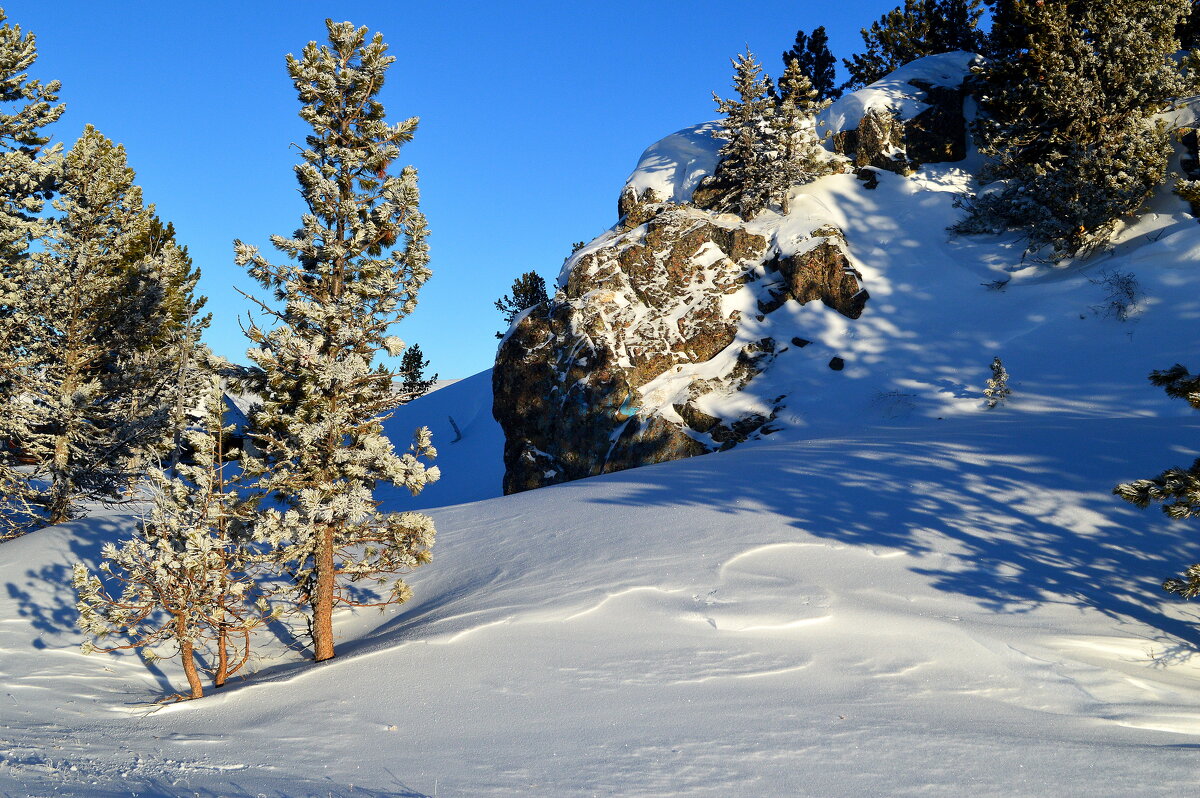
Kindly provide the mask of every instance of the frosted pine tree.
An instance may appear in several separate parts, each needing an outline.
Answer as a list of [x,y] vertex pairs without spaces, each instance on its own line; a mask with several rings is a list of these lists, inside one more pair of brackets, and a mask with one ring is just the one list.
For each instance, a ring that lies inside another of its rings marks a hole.
[[773,118],[774,147],[776,166],[769,174],[771,184],[770,199],[779,203],[783,213],[787,214],[790,190],[794,185],[807,183],[834,171],[838,160],[824,149],[816,133],[815,115],[823,105],[817,101],[818,94],[799,62],[793,59],[779,82],[782,99]]
[[[1176,519],[1200,518],[1200,458],[1187,468],[1175,467],[1169,468],[1153,479],[1143,479],[1117,485],[1113,492],[1124,500],[1145,509],[1152,503],[1159,503],[1167,516]],[[1152,372],[1150,382],[1163,388],[1170,397],[1184,399],[1195,409],[1200,410],[1200,375],[1192,375],[1184,366],[1177,364],[1170,369]],[[1174,577],[1166,579],[1162,586],[1165,591],[1190,599],[1200,595],[1200,564],[1193,564],[1187,568],[1182,578]]]
[[249,511],[225,460],[223,436],[231,429],[223,425],[224,400],[218,375],[210,370],[202,397],[204,412],[203,426],[187,431],[193,462],[178,465],[180,478],[172,478],[160,469],[149,470],[153,506],[138,533],[120,545],[108,543],[103,550],[99,576],[77,562],[72,579],[78,594],[79,627],[102,640],[117,634],[124,639],[111,644],[84,643],[85,652],[140,649],[149,660],[179,656],[190,688],[186,698],[202,697],[201,662],[209,661],[213,685],[219,687],[246,665],[251,655],[251,633],[271,617],[253,579],[247,573],[247,564],[253,559],[243,525]]
[[[253,415],[254,438],[264,458],[245,461],[262,493],[278,497],[284,506],[264,509],[255,520],[255,536],[273,547],[278,566],[295,580],[298,604],[310,613],[315,660],[333,658],[332,614],[335,606],[377,605],[404,601],[410,592],[401,575],[428,561],[435,531],[431,519],[419,513],[383,513],[372,495],[380,481],[403,486],[416,494],[439,473],[420,461],[435,456],[428,429],[417,430],[410,452],[397,456],[381,427],[395,403],[392,370],[371,364],[381,352],[398,357],[404,345],[387,330],[416,307],[418,289],[429,277],[425,219],[418,208],[417,174],[410,166],[391,173],[401,143],[411,140],[418,119],[388,124],[377,96],[393,61],[380,34],[367,40],[367,29],[327,20],[329,45],[308,44],[300,57],[288,56],[287,67],[303,105],[300,115],[312,128],[295,171],[308,209],[293,237],[273,236],[273,245],[290,259],[286,264],[270,263],[252,246],[236,241],[236,258],[283,306],[261,305],[275,323],[269,331],[253,325],[248,332],[255,346],[248,354],[261,370],[262,407]],[[363,581],[383,586],[383,593],[364,594],[348,584]]]
[[169,437],[169,419],[176,379],[175,350],[168,341],[170,317],[164,302],[164,274],[181,265],[172,244],[155,254],[135,258],[131,254],[148,231],[153,210],[145,208],[123,149],[89,126],[64,159],[54,216],[40,249],[13,263],[8,274],[21,295],[10,322],[23,330],[15,372],[20,386],[0,406],[0,437],[17,443],[34,465],[21,473],[7,504],[9,525],[57,524],[78,514],[83,499],[119,500],[146,461],[161,454]]
[[[41,129],[57,120],[65,110],[63,104],[56,105],[59,82],[44,83],[30,78],[28,72],[37,59],[36,37],[7,22],[4,12],[0,11],[0,61],[0,259],[6,264],[26,252],[29,241],[40,237],[43,224],[36,216],[53,189],[60,146],[47,147],[49,139]],[[0,293],[0,309],[8,299]]]
[[1195,80],[1171,58],[1177,52],[1176,26],[1189,13],[1189,0],[1049,0],[1037,3],[1012,3],[998,22],[1011,26],[1009,32],[993,30],[993,38],[1005,46],[981,71],[987,87],[980,100],[985,116],[977,129],[982,152],[991,157],[983,180],[1000,181],[995,189],[968,202],[970,215],[955,229],[970,233],[1019,229],[1027,235],[1031,248],[1055,259],[1093,250],[1107,241],[1120,219],[1136,212],[1165,177],[1171,148],[1166,127],[1154,117],[1173,98],[1196,92]]
[[733,85],[737,95],[737,99],[723,99],[714,92],[713,97],[721,113],[725,115],[720,130],[713,135],[725,141],[720,149],[718,164],[714,174],[705,180],[706,184],[723,188],[721,199],[714,205],[718,210],[737,213],[747,219],[752,218],[767,205],[772,187],[772,173],[776,154],[773,149],[772,130],[775,103],[770,95],[771,83],[750,51],[731,60],[735,69]]
[[1008,386],[1008,374],[1000,358],[995,356],[991,365],[992,376],[988,380],[984,390],[985,405],[988,409],[992,409],[1007,399],[1011,394],[1011,390]]
[[[26,296],[17,276],[25,270],[29,244],[45,232],[45,223],[38,215],[55,184],[61,151],[61,146],[47,147],[49,139],[41,130],[61,117],[65,106],[56,104],[59,82],[42,83],[28,76],[37,58],[36,37],[5,21],[4,11],[0,14],[0,71],[0,415],[11,413],[14,406],[24,401],[23,375],[27,361],[28,312],[23,307]],[[31,511],[29,483],[16,464],[14,454],[15,441],[0,426],[0,541],[24,531]]]

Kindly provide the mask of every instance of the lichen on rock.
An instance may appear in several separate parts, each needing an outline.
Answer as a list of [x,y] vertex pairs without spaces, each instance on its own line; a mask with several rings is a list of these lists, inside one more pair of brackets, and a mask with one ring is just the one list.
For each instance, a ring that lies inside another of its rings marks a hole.
[[493,412],[505,432],[506,493],[728,448],[763,431],[774,413],[747,411],[733,418],[713,415],[704,410],[705,398],[739,392],[771,363],[779,349],[773,338],[748,338],[743,321],[768,296],[769,312],[792,300],[800,304],[818,300],[854,319],[861,315],[867,296],[845,253],[841,232],[832,227],[816,230],[804,251],[783,256],[770,242],[733,216],[657,200],[653,193],[622,195],[622,221],[608,234],[569,260],[556,298],[526,314],[501,342],[493,375]]

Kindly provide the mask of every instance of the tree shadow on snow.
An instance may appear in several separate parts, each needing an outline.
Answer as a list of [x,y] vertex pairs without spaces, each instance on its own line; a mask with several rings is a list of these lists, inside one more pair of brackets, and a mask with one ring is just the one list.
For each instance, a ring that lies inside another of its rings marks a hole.
[[964,425],[944,425],[912,431],[893,429],[869,431],[849,442],[834,440],[737,450],[670,465],[651,475],[642,468],[606,477],[616,484],[629,483],[619,497],[596,501],[653,508],[702,505],[745,518],[747,545],[758,544],[754,515],[759,507],[791,519],[790,526],[817,537],[844,544],[897,549],[916,555],[943,553],[945,565],[913,568],[939,590],[964,595],[996,613],[1024,613],[1046,604],[1084,605],[1123,623],[1132,622],[1159,631],[1151,637],[1167,646],[1162,662],[1191,657],[1200,646],[1200,628],[1178,601],[1161,590],[1161,581],[1200,559],[1196,524],[1170,521],[1155,509],[1141,511],[1110,494],[1116,482],[1153,476],[1166,467],[1195,458],[1176,441],[1200,442],[1195,423],[1172,419],[1101,419],[1061,423],[1000,418]]

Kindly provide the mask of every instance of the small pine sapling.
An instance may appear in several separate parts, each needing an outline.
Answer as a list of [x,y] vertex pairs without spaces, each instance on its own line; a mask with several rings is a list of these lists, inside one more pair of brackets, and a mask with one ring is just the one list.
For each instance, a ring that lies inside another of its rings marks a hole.
[[202,658],[209,660],[212,683],[218,688],[247,664],[251,653],[251,632],[271,616],[246,567],[253,557],[244,528],[247,506],[226,470],[223,435],[232,429],[223,425],[224,402],[218,378],[213,374],[205,397],[205,425],[185,432],[193,453],[193,463],[177,465],[181,480],[154,468],[148,473],[154,503],[137,534],[120,545],[105,544],[99,577],[80,562],[74,565],[73,582],[78,595],[79,626],[101,640],[118,633],[126,641],[109,645],[83,644],[86,653],[139,649],[148,661],[179,656],[189,685],[189,693],[172,696],[178,699],[203,697]]
[[1008,386],[1008,374],[1000,358],[995,356],[991,365],[992,376],[988,379],[984,392],[986,409],[993,409],[999,404],[1004,402],[1011,394],[1011,390]]
[[[1143,479],[1117,485],[1112,492],[1121,498],[1141,508],[1146,508],[1152,503],[1161,504],[1163,513],[1174,519],[1186,519],[1200,517],[1200,459],[1196,459],[1189,468],[1171,467],[1152,479]],[[1200,410],[1200,375],[1192,375],[1184,366],[1177,364],[1170,369],[1152,372],[1149,379],[1153,384],[1162,387],[1169,396],[1185,400],[1195,409]],[[1165,591],[1190,599],[1200,595],[1200,564],[1194,564],[1187,568],[1182,577],[1170,577],[1161,584]]]
[[[513,282],[511,293],[502,297],[493,304],[504,315],[504,324],[510,327],[518,315],[528,309],[549,302],[544,279],[535,272],[530,271],[523,274]],[[505,332],[496,332],[495,337],[501,340],[504,336]],[[584,242],[578,242],[574,247],[573,252],[582,247]]]

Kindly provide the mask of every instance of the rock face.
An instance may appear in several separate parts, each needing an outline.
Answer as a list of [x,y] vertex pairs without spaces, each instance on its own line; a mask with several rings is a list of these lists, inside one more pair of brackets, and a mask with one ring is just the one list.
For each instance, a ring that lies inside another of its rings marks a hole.
[[[621,196],[622,223],[574,257],[563,289],[548,303],[528,311],[501,343],[493,376],[493,413],[505,432],[506,493],[727,448],[751,436],[770,432],[772,414],[749,412],[734,418],[710,416],[701,407],[704,396],[738,391],[770,364],[778,348],[773,338],[747,340],[740,325],[745,316],[771,313],[790,300],[800,303],[818,300],[854,319],[861,313],[868,297],[844,253],[840,232],[830,227],[815,231],[803,252],[782,256],[733,216],[712,214],[692,207],[656,202],[653,194]],[[654,389],[665,375],[683,380],[684,388]]]
[[967,130],[964,103],[970,91],[971,76],[966,69],[970,53],[949,53],[915,62],[862,92],[866,99],[848,95],[846,105],[869,103],[848,121],[841,121],[833,136],[834,150],[853,158],[856,167],[873,167],[907,175],[923,164],[960,161],[967,156]]

